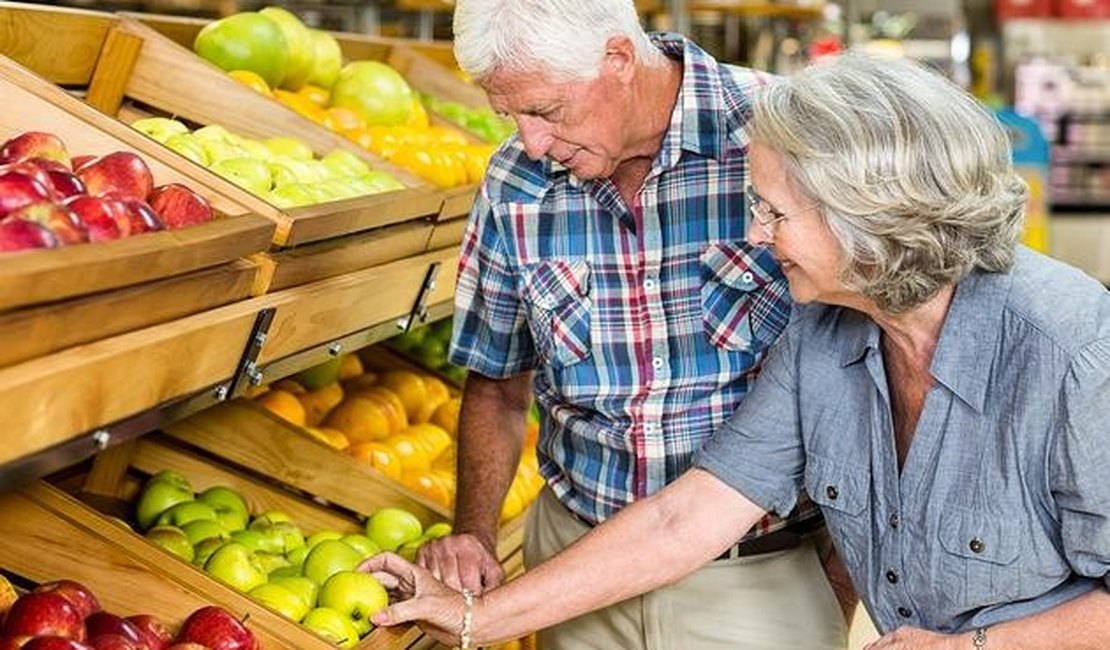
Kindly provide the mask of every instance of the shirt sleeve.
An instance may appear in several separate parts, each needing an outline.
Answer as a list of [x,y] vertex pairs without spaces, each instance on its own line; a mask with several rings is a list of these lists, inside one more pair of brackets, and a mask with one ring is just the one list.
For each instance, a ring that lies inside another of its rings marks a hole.
[[1073,569],[1082,576],[1103,580],[1110,589],[1110,479],[1106,470],[1110,465],[1110,339],[1101,339],[1083,349],[1076,357],[1066,377],[1060,393],[1061,420],[1052,454],[1050,480],[1057,506],[1065,555]]
[[491,378],[505,378],[533,369],[538,360],[525,312],[516,292],[516,276],[510,263],[505,240],[497,225],[493,207],[483,186],[472,207],[460,254],[456,288],[453,333],[449,356],[450,362]]
[[695,456],[694,465],[708,471],[761,507],[784,517],[794,509],[800,492],[805,460],[797,395],[797,329],[790,325],[770,350],[758,378],[733,415],[720,427]]

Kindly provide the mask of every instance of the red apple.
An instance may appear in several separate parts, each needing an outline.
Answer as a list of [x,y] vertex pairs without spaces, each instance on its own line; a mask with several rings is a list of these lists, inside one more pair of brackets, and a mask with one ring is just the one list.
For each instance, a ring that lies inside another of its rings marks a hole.
[[71,166],[73,171],[77,171],[86,164],[96,159],[98,156],[90,155],[81,155],[77,156],[74,156],[71,161]]
[[120,198],[119,202],[125,211],[129,220],[131,235],[166,229],[166,227],[159,216],[147,202],[139,200]]
[[47,172],[52,171],[56,171],[71,172],[72,170],[69,165],[55,160],[44,158],[33,158],[22,161],[40,168]]
[[211,650],[207,647],[197,643],[187,642],[177,643],[167,647],[165,650]]
[[21,635],[17,636],[6,636],[0,637],[0,650],[17,650],[21,648],[34,637],[26,635]]
[[120,151],[103,156],[88,162],[75,171],[85,184],[90,195],[98,196],[113,193],[137,200],[145,200],[151,191],[153,183],[151,171],[145,162],[136,154]]
[[55,198],[63,199],[68,197],[87,193],[87,189],[79,177],[71,172],[62,170],[48,170],[47,172]]
[[104,634],[91,639],[89,645],[96,650],[146,650],[145,646],[130,640],[118,634]]
[[39,636],[32,639],[22,646],[22,650],[95,650],[88,645],[74,639],[57,636]]
[[[44,592],[23,594],[14,604],[6,615],[4,634],[10,636],[24,635],[39,636],[58,636],[83,641],[85,630],[83,621],[77,608],[66,598],[58,593]],[[6,221],[0,227],[7,225],[12,221]],[[32,224],[40,228],[39,224]]]
[[208,201],[191,189],[181,184],[172,183],[154,188],[149,200],[150,205],[169,228],[179,228],[203,223],[212,219],[214,213]]
[[106,198],[83,195],[79,195],[66,200],[64,204],[76,213],[88,230],[90,242],[107,241],[127,237],[130,233],[130,221],[125,207],[117,200]]
[[[51,202],[40,202],[25,206],[11,213],[8,219],[24,219],[38,223],[48,228],[57,238],[60,245],[68,245],[89,242],[89,234],[87,228],[74,211],[63,205]],[[75,606],[81,607],[80,603],[74,602]]]
[[59,241],[50,229],[36,222],[20,218],[8,218],[0,222],[0,252],[6,252],[46,248],[55,248],[59,246]]
[[70,161],[68,153],[63,142],[54,134],[42,132],[26,132],[9,140],[0,147],[0,161],[9,162],[16,162],[33,158],[43,158],[60,162],[68,165]]
[[209,606],[200,609],[191,614],[183,625],[176,640],[178,643],[185,642],[197,643],[212,650],[257,650],[258,646],[255,636],[243,623],[226,610],[215,606]]
[[85,620],[86,638],[93,642],[99,637],[107,635],[119,636],[134,644],[142,643],[142,635],[134,623],[122,617],[101,611],[92,614]]
[[75,606],[80,616],[84,619],[97,612],[101,611],[100,603],[91,590],[77,581],[63,579],[47,583],[44,583],[35,588],[33,592],[44,593],[55,593],[63,597]]
[[126,617],[139,630],[142,641],[149,650],[164,650],[172,643],[173,635],[167,625],[150,615],[145,614]]
[[17,171],[7,170],[0,172],[0,219],[4,218],[11,212],[25,205],[50,199],[49,187],[32,176]]

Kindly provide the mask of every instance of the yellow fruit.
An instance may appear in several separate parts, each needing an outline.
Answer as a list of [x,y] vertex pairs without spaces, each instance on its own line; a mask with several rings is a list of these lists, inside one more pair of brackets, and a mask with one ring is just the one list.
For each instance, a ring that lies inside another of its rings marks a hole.
[[333,382],[316,390],[307,392],[298,397],[305,409],[306,415],[306,423],[310,426],[315,426],[320,423],[330,410],[343,401],[344,393],[341,385],[337,382]]
[[390,423],[390,434],[397,433],[408,427],[408,418],[403,404],[394,392],[379,385],[375,385],[368,388],[358,390],[355,394],[363,398],[375,401],[381,404]]
[[304,426],[306,422],[306,416],[305,409],[294,394],[280,389],[273,389],[257,399],[256,403],[283,419],[298,426]]
[[0,621],[3,621],[8,611],[19,596],[12,585],[5,576],[0,575]]
[[327,128],[333,131],[342,132],[363,129],[366,127],[365,122],[353,111],[349,109],[341,107],[332,107],[326,109],[326,114],[322,124]]
[[433,462],[433,469],[448,472],[453,476],[456,471],[457,459],[457,451],[456,447],[452,446],[439,455]]
[[431,460],[425,447],[415,437],[403,434],[397,434],[386,438],[381,442],[394,450],[401,462],[402,468],[406,471],[421,469],[430,469]]
[[450,393],[445,383],[439,379],[429,375],[425,375],[423,379],[426,391],[426,397],[420,409],[416,419],[411,421],[417,423],[429,422],[433,415],[440,405],[450,399]]
[[326,89],[310,84],[306,84],[296,91],[299,95],[303,96],[314,104],[321,107],[326,107],[330,98],[330,92]]
[[276,382],[271,385],[271,389],[283,390],[294,395],[301,395],[306,393],[307,391],[301,384],[290,378],[286,378]]
[[352,446],[346,451],[356,459],[373,467],[394,481],[400,481],[402,476],[401,461],[392,448],[380,442],[364,442]]
[[266,384],[258,385],[259,386],[248,385],[242,395],[246,399],[254,399],[264,394],[270,390],[270,386]]
[[336,429],[328,428],[317,428],[309,427],[306,430],[312,437],[334,448],[342,451],[346,449],[350,446],[350,442],[344,433]]
[[346,394],[355,394],[371,387],[377,382],[378,374],[371,372],[365,372],[362,374],[342,381],[343,387]]
[[526,506],[526,502],[522,497],[515,481],[508,492],[502,505],[500,516],[502,522],[508,521],[520,515]]
[[449,399],[436,408],[429,421],[445,430],[453,437],[457,437],[458,427],[459,413],[461,405],[461,398],[455,397]]
[[405,122],[405,126],[409,126],[419,128],[427,128],[430,122],[427,112],[422,103],[418,98],[414,98],[413,103],[413,107],[408,120]]
[[253,71],[245,70],[235,70],[227,72],[228,76],[242,84],[264,95],[272,97],[273,95],[272,90],[263,77]]
[[376,401],[356,395],[346,398],[327,415],[323,422],[324,427],[334,428],[343,432],[352,444],[380,440],[390,435],[390,421],[382,405]]
[[281,103],[305,117],[317,123],[322,123],[327,115],[324,109],[314,103],[306,97],[293,92],[278,89],[273,91],[274,97]]
[[446,508],[452,507],[453,497],[452,492],[440,477],[429,470],[411,470],[403,473],[401,482],[405,487]]
[[438,426],[429,423],[413,424],[402,433],[413,436],[420,441],[428,452],[429,458],[434,461],[444,452],[453,445],[453,439],[448,433]]
[[[361,362],[357,355],[353,354],[346,354],[341,357],[338,379],[342,381],[354,378],[363,375],[364,370]],[[376,376],[373,378],[376,380]]]
[[423,378],[415,372],[404,370],[391,370],[382,374],[379,378],[379,385],[392,391],[400,400],[410,422],[416,422],[421,412],[422,406],[427,397],[427,390]]

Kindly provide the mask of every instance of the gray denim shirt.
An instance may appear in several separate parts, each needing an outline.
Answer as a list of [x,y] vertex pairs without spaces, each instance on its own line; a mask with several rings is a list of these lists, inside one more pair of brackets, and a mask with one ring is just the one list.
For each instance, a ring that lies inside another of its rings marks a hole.
[[1064,265],[1021,247],[1014,269],[1004,274],[972,273],[958,285],[930,367],[936,383],[928,394],[901,475],[896,462],[889,395],[877,325],[857,311],[821,305],[799,306],[786,332],[770,354],[751,395],[699,453],[695,462],[766,509],[785,515],[795,506],[801,486],[820,507],[864,605],[882,632],[906,625],[952,633],[1034,614],[1089,591],[1110,585],[1110,293],[1094,280]]

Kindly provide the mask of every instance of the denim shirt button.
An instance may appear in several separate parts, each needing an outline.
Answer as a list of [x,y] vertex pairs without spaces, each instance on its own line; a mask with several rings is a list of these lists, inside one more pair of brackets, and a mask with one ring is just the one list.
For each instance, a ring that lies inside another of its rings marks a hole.
[[893,569],[888,569],[885,575],[887,581],[891,584],[897,584],[899,580],[899,576],[897,572]]
[[828,485],[825,491],[827,497],[831,500],[836,500],[839,495],[838,488],[834,485]]
[[898,528],[900,524],[900,516],[896,513],[894,513],[889,516],[889,522],[890,526],[894,529]]
[[912,616],[912,611],[908,608],[904,606],[899,606],[896,611],[900,617],[904,618],[908,618]]
[[981,553],[985,549],[985,545],[981,539],[977,537],[975,537],[970,540],[969,544],[969,548],[972,552],[977,554]]

